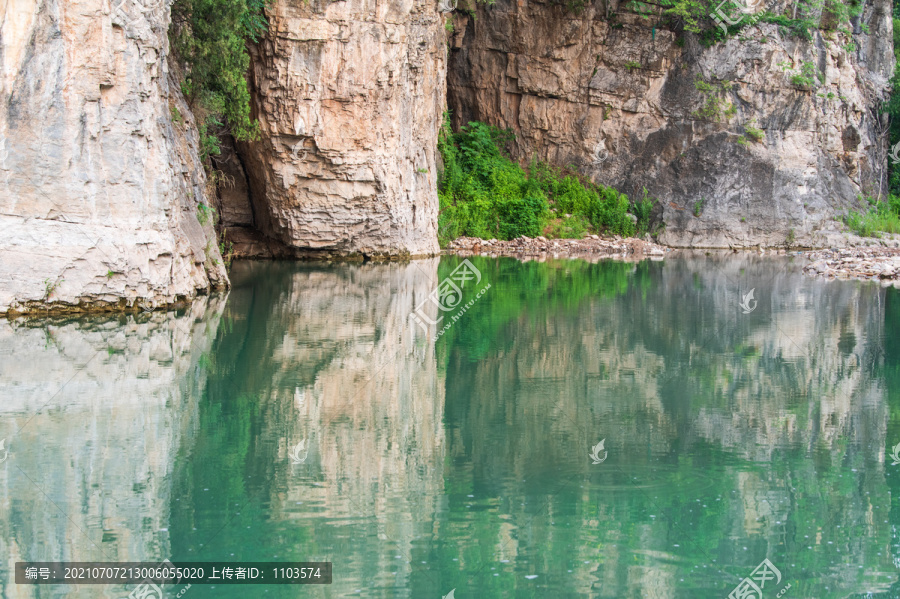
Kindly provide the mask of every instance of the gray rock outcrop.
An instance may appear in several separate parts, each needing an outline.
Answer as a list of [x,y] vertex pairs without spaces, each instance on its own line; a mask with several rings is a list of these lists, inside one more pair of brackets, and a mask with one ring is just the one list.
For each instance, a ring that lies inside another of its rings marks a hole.
[[168,69],[168,2],[150,0],[59,2],[51,0],[33,0],[0,7],[0,53],[2,57],[0,128],[0,314],[47,309],[78,310],[157,306],[192,297],[212,287],[228,285],[208,210],[198,213],[198,204],[208,205],[206,177],[198,155],[196,126]]
[[[555,2],[498,0],[492,5],[473,4],[475,18],[458,13],[448,69],[448,101],[456,127],[475,120],[511,129],[518,135],[512,152],[525,163],[533,157],[561,166],[574,166],[585,176],[641,199],[644,187],[659,200],[653,218],[666,224],[659,241],[678,247],[740,247],[784,245],[823,246],[842,242],[834,217],[860,205],[858,196],[885,192],[885,122],[878,108],[893,70],[891,10],[886,0],[869,1],[852,40],[824,25],[807,42],[770,24],[755,24],[722,42],[706,47],[694,36],[662,28],[662,8],[648,3],[649,15],[641,16],[613,3],[593,2],[576,13]],[[822,75],[804,80],[805,69]],[[864,21],[870,33],[860,32]]]

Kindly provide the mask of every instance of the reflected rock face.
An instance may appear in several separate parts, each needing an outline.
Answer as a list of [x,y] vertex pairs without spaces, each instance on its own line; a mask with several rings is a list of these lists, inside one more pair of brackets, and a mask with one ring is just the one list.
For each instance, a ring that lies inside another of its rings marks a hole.
[[[368,514],[377,508],[376,497],[386,494],[406,502],[414,495],[433,499],[442,487],[440,464],[443,444],[443,386],[437,370],[432,341],[422,336],[409,317],[416,298],[425,297],[435,286],[437,258],[405,264],[348,266],[337,268],[305,267],[238,262],[232,273],[236,285],[225,317],[246,320],[216,347],[220,357],[231,356],[237,369],[250,367],[229,348],[241,346],[246,354],[254,356],[253,368],[263,368],[262,384],[253,388],[265,410],[280,414],[277,421],[259,423],[280,436],[278,459],[301,465],[299,481],[308,475],[331,483],[319,489],[295,487],[284,500],[288,504],[294,493],[307,493],[307,500],[320,501],[334,514],[345,508]],[[254,323],[267,322],[264,339],[252,331]],[[409,504],[414,511],[433,510],[434,506]],[[255,281],[252,290],[243,284],[248,279]],[[289,434],[283,437],[281,432],[286,424]]]
[[[501,597],[525,592],[555,572],[566,572],[546,597],[639,597],[724,596],[766,557],[809,596],[882,590],[897,579],[891,559],[891,479],[884,460],[891,389],[898,385],[897,291],[807,278],[788,260],[684,255],[659,262],[514,261],[470,257],[487,290],[443,335],[423,335],[410,315],[460,265],[456,257],[400,264],[326,265],[250,262],[235,263],[227,306],[194,304],[190,313],[109,320],[84,320],[37,326],[17,321],[0,330],[0,434],[10,455],[1,465],[0,550],[21,559],[94,557],[95,544],[119,559],[227,559],[234,549],[287,559],[332,559],[342,572],[330,590],[340,595],[371,587],[373,597],[445,596],[453,579],[459,595]],[[756,305],[748,314],[741,304],[752,288]]]
[[[100,317],[32,323],[0,321],[0,437],[4,438],[10,455],[0,466],[0,553],[9,557],[6,564],[17,561],[151,561],[167,557],[169,550],[169,516],[172,478],[176,453],[195,434],[197,403],[206,383],[202,365],[214,339],[225,301],[224,296],[202,297],[181,312],[156,312],[116,318]],[[66,597],[96,597],[97,587],[73,586]],[[120,598],[122,588],[110,586],[103,590]]]

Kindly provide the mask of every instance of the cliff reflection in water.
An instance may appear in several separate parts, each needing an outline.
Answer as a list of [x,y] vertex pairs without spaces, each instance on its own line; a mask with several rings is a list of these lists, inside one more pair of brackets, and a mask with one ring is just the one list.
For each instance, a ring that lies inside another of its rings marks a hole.
[[204,356],[210,349],[226,297],[202,297],[183,310],[111,317],[102,316],[63,320],[0,321],[0,438],[5,439],[8,457],[0,466],[0,545],[3,597],[123,597],[127,593],[122,586],[23,586],[14,584],[15,561],[129,561],[158,559],[169,554],[169,513],[176,453],[196,434],[198,400],[205,385]]
[[[156,316],[150,329],[130,317],[97,325],[86,319],[57,328],[1,325],[3,434],[10,436],[31,412],[41,414],[16,437],[0,473],[5,479],[1,544],[9,559],[102,559],[97,545],[116,559],[332,560],[336,577],[331,587],[191,587],[190,597],[441,597],[454,588],[456,597],[724,597],[766,557],[784,577],[765,597],[791,582],[787,596],[827,598],[885,590],[896,582],[891,495],[900,495],[883,449],[900,441],[900,418],[890,417],[900,389],[898,293],[867,284],[826,282],[803,277],[790,262],[746,256],[688,256],[641,263],[471,259],[491,288],[437,341],[418,330],[408,315],[460,261],[454,257],[403,264],[323,265],[242,262],[234,265],[227,305],[193,306],[190,315]],[[103,350],[47,409],[38,407],[99,348]],[[54,501],[67,506],[68,521],[14,465],[36,480]],[[752,287],[759,304],[747,315],[737,304]],[[607,458],[593,465],[587,452],[604,438]],[[33,595],[12,585],[6,569],[8,596],[56,596],[47,589]],[[164,327],[165,317],[182,323],[183,335]]]

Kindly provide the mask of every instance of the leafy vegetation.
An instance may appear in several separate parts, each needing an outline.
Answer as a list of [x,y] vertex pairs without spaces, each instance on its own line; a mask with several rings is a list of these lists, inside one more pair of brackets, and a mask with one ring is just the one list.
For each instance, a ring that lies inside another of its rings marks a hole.
[[250,115],[250,96],[245,76],[251,62],[246,47],[247,40],[256,41],[268,26],[263,11],[270,0],[175,0],[172,6],[172,25],[170,39],[176,56],[184,69],[182,90],[198,120],[201,138],[201,153],[204,158],[220,153],[216,133],[224,127],[238,140],[255,139],[258,135],[258,124]]
[[797,70],[793,68],[790,61],[784,61],[778,64],[784,72],[788,74],[791,82],[795,86],[808,89],[816,87],[825,82],[825,77],[813,63],[808,61],[803,62]]
[[849,25],[851,19],[861,14],[863,4],[861,0],[799,0],[793,4],[789,15],[774,13],[766,10],[753,14],[746,14],[736,25],[728,25],[723,21],[717,22],[711,17],[719,11],[734,21],[746,8],[746,4],[735,0],[728,0],[723,4],[718,1],[696,0],[662,0],[661,4],[666,7],[665,14],[671,18],[676,27],[699,35],[703,44],[710,45],[738,32],[744,28],[759,22],[777,24],[783,35],[792,35],[807,40],[811,40],[816,29],[836,29],[846,34],[848,38],[852,35]]
[[864,211],[856,211],[852,210],[844,217],[844,221],[848,228],[859,236],[868,237],[879,237],[881,233],[900,233],[900,196],[891,194],[886,201],[878,201],[874,198],[868,198],[869,208]]
[[703,98],[703,104],[700,109],[692,113],[694,117],[701,119],[713,121],[727,120],[736,114],[736,106],[728,100],[722,97],[726,93],[731,90],[732,86],[731,82],[727,81],[717,83],[705,81],[699,74],[695,82],[695,87],[701,94]]
[[[891,83],[891,95],[884,107],[884,111],[890,116],[890,125],[889,134],[891,148],[895,147],[900,141],[900,0],[894,0],[893,29],[893,44],[895,56],[897,61]],[[900,164],[888,156],[889,180],[889,188],[891,194],[900,196]]]
[[[628,236],[638,232],[629,214],[630,204],[628,197],[612,188],[594,184],[578,176],[574,171],[570,172],[534,161],[526,171],[502,149],[514,139],[511,133],[482,123],[473,122],[455,134],[449,130],[449,119],[445,117],[445,125],[440,136],[438,147],[444,166],[438,182],[440,209],[438,223],[440,244],[445,245],[455,237],[466,236],[485,238],[512,239],[522,236],[580,237],[590,231]],[[645,226],[649,226],[649,208],[646,208]]]
[[745,134],[751,138],[756,142],[762,142],[765,138],[765,132],[761,129],[754,126],[755,121],[751,120],[751,122],[744,126]]

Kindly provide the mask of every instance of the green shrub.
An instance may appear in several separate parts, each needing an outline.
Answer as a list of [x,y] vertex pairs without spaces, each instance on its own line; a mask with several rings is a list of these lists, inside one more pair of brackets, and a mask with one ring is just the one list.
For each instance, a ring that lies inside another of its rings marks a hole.
[[724,118],[726,121],[736,114],[736,106],[729,100],[719,97],[732,89],[732,84],[728,81],[717,83],[708,82],[698,75],[694,83],[697,90],[701,95],[703,99],[703,104],[700,109],[691,113],[695,118],[714,121],[718,122]]
[[656,199],[649,195],[647,188],[644,186],[642,199],[640,202],[634,201],[631,207],[631,212],[636,216],[637,220],[636,226],[638,235],[643,235],[649,231],[650,219],[653,208],[657,201]]
[[563,239],[581,239],[588,233],[588,223],[585,217],[572,215],[567,218],[552,219],[545,230],[547,233],[547,237]]
[[879,237],[881,233],[900,233],[900,196],[889,195],[887,201],[879,202],[870,202],[871,206],[867,211],[860,211],[850,210],[844,218],[845,224],[856,234],[863,237]]
[[[744,126],[745,134],[751,138],[756,142],[760,142],[765,139],[765,132],[761,129],[755,127],[750,124]],[[755,121],[751,121],[752,124]]]
[[[547,236],[582,236],[589,230],[629,236],[635,234],[635,227],[628,215],[629,198],[612,188],[594,184],[579,177],[543,163],[534,162],[527,172],[500,149],[514,139],[511,133],[482,123],[472,122],[455,134],[449,130],[447,116],[437,144],[444,166],[438,180],[439,212],[438,221],[438,241],[443,247],[453,239],[462,236],[485,238],[512,239],[522,236],[537,237],[546,231]],[[551,205],[558,215],[568,214],[572,217],[550,221]]]
[[473,122],[456,134],[451,134],[446,125],[437,144],[445,167],[438,180],[440,210],[438,219],[439,241],[443,244],[459,236],[487,238],[512,239],[524,235],[531,237],[539,236],[546,223],[549,208],[546,198],[534,182],[530,181],[522,168],[501,152],[500,146],[509,140],[509,134],[487,125]]
[[175,0],[171,7],[172,21],[170,37],[176,57],[185,66],[185,79],[181,87],[193,109],[199,108],[202,114],[198,120],[205,123],[205,114],[220,115],[228,125],[231,135],[240,140],[254,139],[258,134],[258,123],[250,116],[250,96],[245,78],[251,62],[246,47],[247,40],[256,41],[268,26],[263,11],[270,0]]
[[542,163],[531,165],[531,176],[538,184],[557,212],[584,217],[596,233],[604,232],[626,236],[634,235],[636,231],[632,220],[628,217],[629,203],[628,197],[612,188],[583,181],[573,174],[564,176],[560,170]]

